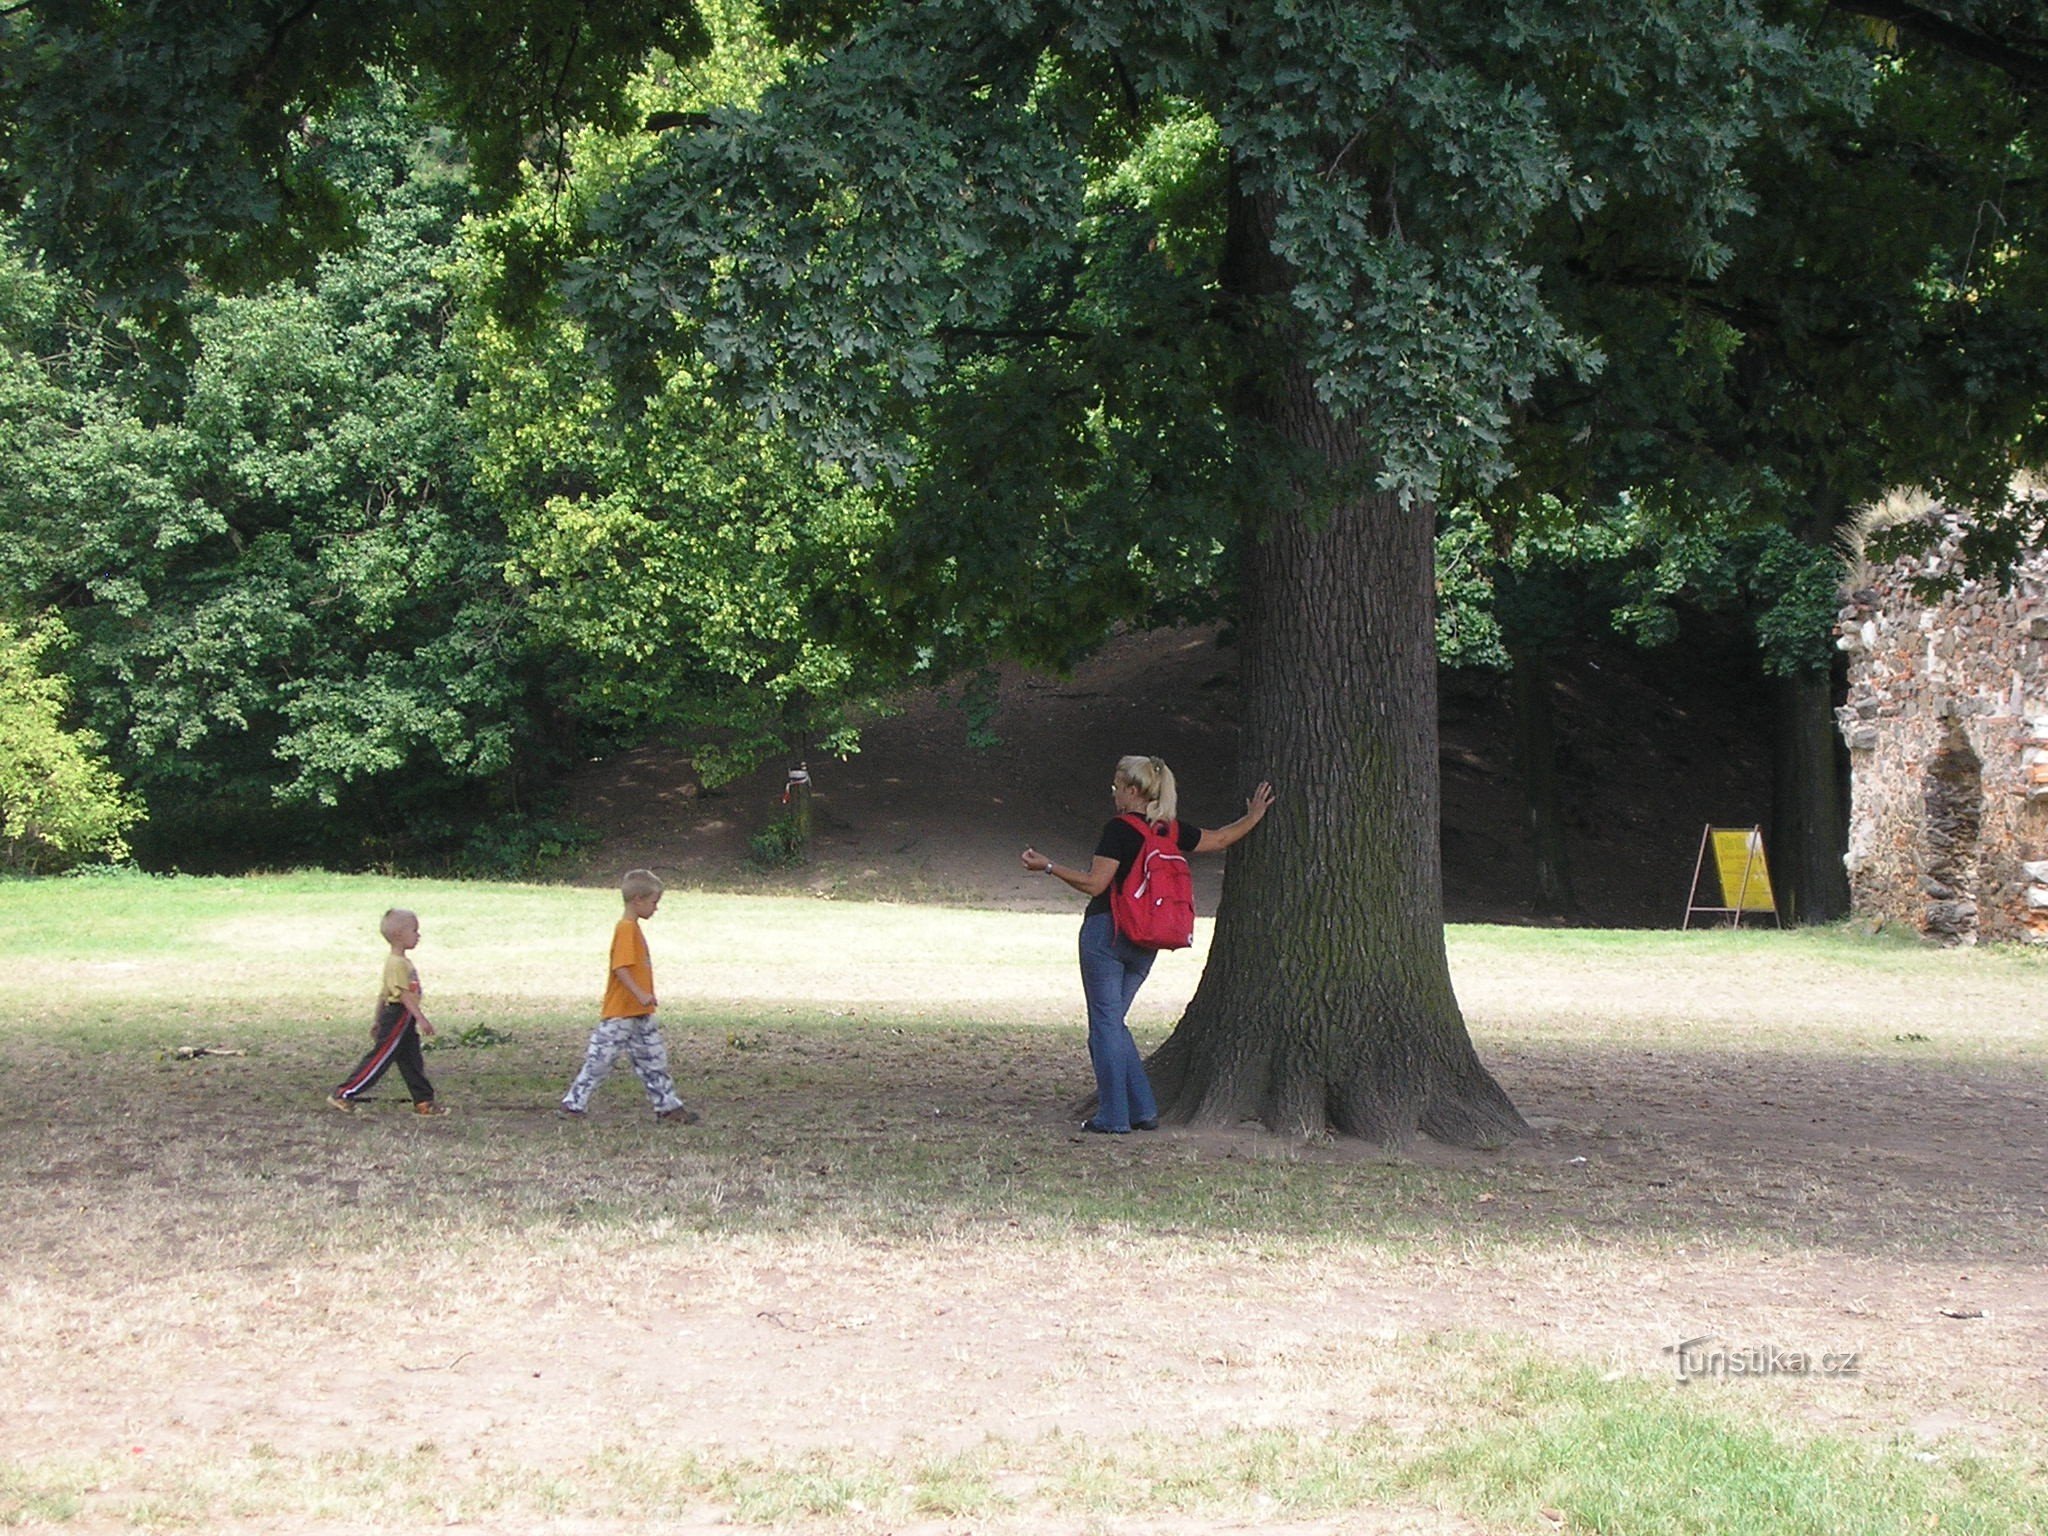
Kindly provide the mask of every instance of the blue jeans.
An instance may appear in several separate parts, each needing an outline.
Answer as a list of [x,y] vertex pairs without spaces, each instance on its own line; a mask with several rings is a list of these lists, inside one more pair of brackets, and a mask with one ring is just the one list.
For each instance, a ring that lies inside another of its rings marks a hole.
[[1091,1123],[1110,1132],[1128,1132],[1134,1123],[1156,1120],[1157,1109],[1141,1057],[1126,1022],[1128,1009],[1152,967],[1157,952],[1129,944],[1115,934],[1112,917],[1106,912],[1086,917],[1080,929],[1079,958],[1088,1016],[1088,1045],[1100,1100]]

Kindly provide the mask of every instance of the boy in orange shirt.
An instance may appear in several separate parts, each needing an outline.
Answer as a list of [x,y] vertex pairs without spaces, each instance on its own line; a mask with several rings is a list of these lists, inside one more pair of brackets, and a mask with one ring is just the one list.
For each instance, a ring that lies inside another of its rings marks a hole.
[[661,1122],[695,1123],[699,1115],[684,1106],[669,1075],[667,1046],[658,1025],[650,954],[639,924],[656,913],[663,893],[662,883],[650,870],[636,869],[625,873],[620,886],[626,912],[615,927],[610,954],[611,969],[602,1004],[602,1017],[590,1038],[584,1062],[560,1104],[562,1114],[580,1118],[586,1113],[589,1097],[609,1074],[621,1049],[627,1053]]

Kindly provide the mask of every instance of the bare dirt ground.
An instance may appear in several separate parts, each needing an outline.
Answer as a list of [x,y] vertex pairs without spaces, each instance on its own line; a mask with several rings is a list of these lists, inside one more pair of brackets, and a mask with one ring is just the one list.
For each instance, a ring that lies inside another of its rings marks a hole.
[[[1536,1136],[1496,1154],[1285,1143],[1250,1129],[1079,1137],[1058,1108],[1077,1076],[1071,1037],[1029,1026],[965,1040],[884,1027],[865,1037],[773,1026],[742,1036],[682,1031],[676,1054],[712,1116],[684,1132],[648,1124],[629,1083],[612,1084],[591,1123],[557,1122],[536,1085],[560,1073],[537,1045],[434,1061],[469,1097],[446,1121],[417,1121],[388,1101],[353,1119],[320,1115],[293,1086],[326,1063],[304,1046],[81,1080],[62,1052],[16,1053],[0,1104],[10,1188],[0,1430],[17,1464],[99,1458],[101,1480],[66,1529],[134,1528],[97,1517],[169,1479],[187,1490],[211,1468],[315,1468],[320,1491],[299,1514],[233,1522],[233,1501],[209,1507],[202,1529],[354,1530],[338,1499],[360,1457],[395,1455],[444,1494],[442,1525],[497,1530],[707,1529],[748,1512],[704,1497],[662,1525],[609,1516],[592,1471],[630,1478],[633,1456],[804,1457],[895,1467],[952,1455],[979,1456],[1014,1517],[853,1524],[889,1530],[1480,1531],[1463,1516],[1401,1506],[1294,1524],[1273,1516],[1053,1519],[1030,1510],[1103,1446],[1150,1435],[1180,1446],[1254,1433],[1377,1434],[1420,1446],[1471,1420],[1474,1373],[1503,1348],[1585,1365],[1793,1428],[2037,1460],[2048,1441],[2048,1169],[2039,1066],[1527,1043],[1488,1050],[1505,1087],[1535,1114]],[[1702,1338],[1712,1348],[1855,1357],[1853,1372],[1678,1382],[1673,1346]],[[573,1486],[575,1518],[489,1513],[523,1478]],[[383,1528],[373,1485],[361,1524]]]
[[[572,811],[602,833],[580,872],[597,883],[640,861],[683,880],[940,897],[1002,907],[1066,909],[1063,893],[1021,872],[1016,855],[1027,842],[1067,859],[1083,859],[1109,814],[1109,770],[1127,752],[1159,754],[1176,770],[1183,815],[1209,826],[1234,819],[1253,784],[1237,782],[1236,651],[1208,628],[1126,634],[1064,679],[1007,670],[999,686],[994,748],[971,748],[957,691],[917,693],[864,731],[861,752],[845,762],[812,757],[816,835],[812,865],[791,876],[750,874],[747,839],[778,815],[791,763],[779,760],[707,793],[682,754],[655,744],[592,764],[572,785]],[[1673,927],[1684,912],[1703,824],[1750,826],[1769,819],[1770,768],[1757,688],[1722,666],[1621,653],[1585,652],[1561,666],[1556,694],[1569,842],[1584,924]],[[1531,875],[1502,682],[1490,673],[1446,673],[1442,685],[1443,848],[1447,917],[1454,922],[1531,922]],[[1256,770],[1284,792],[1315,765],[1271,764]],[[1213,912],[1219,867],[1200,862],[1198,897]]]

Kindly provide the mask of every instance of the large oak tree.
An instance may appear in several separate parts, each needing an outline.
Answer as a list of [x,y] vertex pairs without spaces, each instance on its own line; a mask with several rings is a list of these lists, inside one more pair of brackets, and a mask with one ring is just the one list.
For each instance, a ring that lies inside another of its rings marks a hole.
[[[1152,1064],[1167,1119],[1259,1119],[1281,1132],[1484,1143],[1517,1133],[1521,1117],[1476,1057],[1452,992],[1442,939],[1432,598],[1434,501],[1447,485],[1486,487],[1505,473],[1512,412],[1541,375],[1598,364],[1546,303],[1539,242],[1558,218],[1627,217],[1670,259],[1707,277],[1725,255],[1716,232],[1745,206],[1735,158],[1772,120],[1843,77],[1745,4],[1440,6],[938,3],[885,7],[831,35],[752,110],[722,112],[675,135],[598,220],[600,251],[576,285],[628,375],[650,350],[699,350],[760,413],[904,491],[907,505],[948,455],[980,454],[980,475],[931,516],[933,554],[973,561],[1064,521],[1061,488],[1108,437],[1152,456],[1121,510],[1128,531],[1110,559],[1170,564],[1161,542],[1228,509],[1243,652],[1242,777],[1282,785],[1280,807],[1234,855],[1208,968],[1190,1009]],[[1015,646],[1100,624],[1090,605],[1063,609],[1063,573],[1042,541],[1009,569]],[[1001,441],[958,432],[978,391],[1017,417]]]

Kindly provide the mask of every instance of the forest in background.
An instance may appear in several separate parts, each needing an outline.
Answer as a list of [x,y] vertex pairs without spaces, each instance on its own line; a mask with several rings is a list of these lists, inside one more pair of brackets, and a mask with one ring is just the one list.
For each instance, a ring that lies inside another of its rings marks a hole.
[[[902,688],[964,678],[970,703],[1002,659],[1066,668],[1113,628],[1230,617],[1240,568],[1234,502],[1258,491],[1245,446],[1216,415],[1177,408],[1198,365],[1143,323],[1213,282],[1220,232],[1189,211],[1220,172],[1216,124],[1196,107],[1160,112],[1088,161],[1084,203],[1094,246],[1012,298],[1013,334],[950,336],[922,397],[889,426],[915,449],[885,475],[815,451],[800,398],[735,390],[710,317],[675,345],[626,358],[601,323],[605,241],[630,244],[618,197],[676,128],[755,101],[820,44],[739,3],[700,8],[701,28],[642,55],[610,120],[569,127],[551,154],[527,144],[492,178],[450,93],[394,60],[329,95],[280,151],[302,261],[265,265],[259,241],[230,259],[99,227],[128,264],[56,259],[29,112],[5,147],[15,178],[0,271],[0,775],[8,865],[35,872],[132,853],[150,868],[218,869],[295,863],[520,872],[577,839],[552,793],[572,763],[654,738],[686,747],[711,783],[778,749],[839,750]],[[1828,75],[1739,150],[1740,204],[1692,271],[1661,265],[1590,208],[1543,236],[1554,307],[1580,351],[1491,428],[1517,472],[1505,480],[1451,468],[1436,518],[1439,659],[1511,677],[1521,781],[1549,901],[1570,903],[1558,824],[1548,669],[1569,646],[1607,632],[1654,649],[1691,622],[1747,632],[1777,693],[1782,825],[1799,828],[1808,912],[1835,915],[1841,813],[1830,709],[1839,534],[1862,504],[1907,481],[1987,504],[2039,449],[2042,347],[2034,80],[2014,68],[1825,7],[1795,8]],[[1026,320],[1050,334],[1103,311],[1146,339],[1113,358],[1077,338],[1058,375],[1023,357]],[[21,20],[7,19],[10,92],[29,89]],[[1068,434],[1062,478],[1044,479],[1033,435]],[[783,368],[858,374],[859,355],[828,350]],[[1064,388],[1082,403],[1055,417],[1041,396]]]

